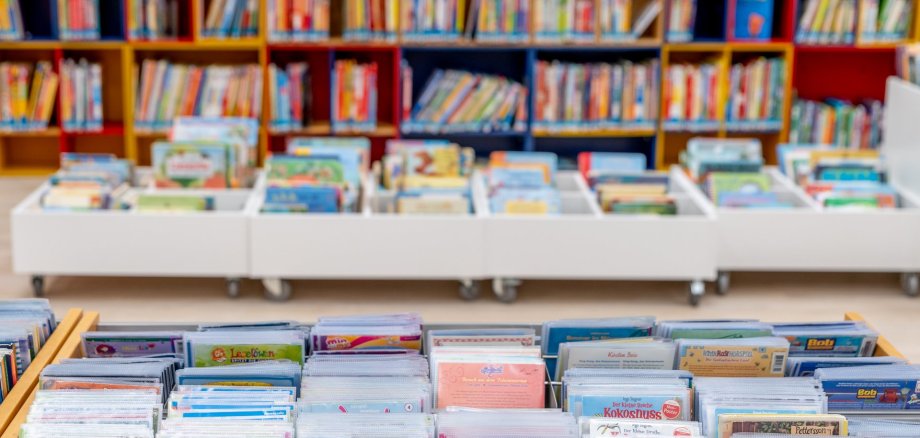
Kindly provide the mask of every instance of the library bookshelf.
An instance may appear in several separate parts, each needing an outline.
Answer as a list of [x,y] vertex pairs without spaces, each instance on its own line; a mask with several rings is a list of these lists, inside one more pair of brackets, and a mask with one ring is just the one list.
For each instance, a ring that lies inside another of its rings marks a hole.
[[[149,165],[151,144],[166,137],[166,133],[142,131],[135,123],[137,65],[146,59],[161,59],[190,64],[259,64],[266,79],[270,63],[281,67],[296,61],[310,64],[311,119],[304,127],[280,132],[273,129],[268,116],[271,106],[268,81],[264,79],[259,156],[283,150],[287,138],[294,136],[361,135],[371,138],[374,158],[381,157],[386,140],[396,138],[446,138],[474,148],[481,154],[503,149],[549,151],[572,157],[579,151],[641,152],[647,156],[650,168],[665,169],[676,162],[688,139],[695,136],[754,137],[761,139],[768,162],[775,163],[774,146],[788,140],[793,95],[808,99],[840,98],[855,101],[884,98],[885,79],[895,73],[897,45],[918,41],[920,28],[918,0],[913,0],[907,35],[902,41],[872,42],[861,37],[861,19],[852,45],[815,45],[796,42],[796,28],[806,0],[773,0],[773,18],[769,38],[759,42],[735,36],[735,14],[739,0],[699,0],[691,38],[685,42],[668,42],[666,26],[671,0],[631,0],[634,12],[656,2],[663,10],[643,33],[630,41],[610,41],[601,34],[599,14],[595,14],[594,39],[555,43],[536,39],[532,16],[530,37],[514,43],[481,42],[462,39],[451,42],[420,42],[398,35],[391,41],[351,41],[342,36],[343,16],[350,0],[330,0],[330,36],[324,40],[304,42],[275,42],[268,38],[266,13],[260,14],[259,30],[255,36],[237,39],[219,39],[203,35],[203,18],[212,0],[179,0],[178,34],[170,40],[130,39],[126,24],[136,19],[126,0],[100,0],[100,41],[62,41],[57,38],[55,0],[29,0],[23,10],[27,41],[0,41],[0,61],[51,61],[56,69],[64,58],[85,58],[103,66],[104,129],[93,132],[67,132],[60,120],[60,94],[48,128],[39,132],[0,132],[0,176],[45,175],[57,169],[59,152],[108,152]],[[701,128],[675,128],[661,121],[645,129],[606,129],[566,132],[536,129],[530,124],[521,132],[427,134],[403,134],[401,63],[406,62],[413,68],[412,94],[417,100],[433,70],[451,68],[502,75],[523,83],[529,90],[528,120],[534,118],[534,74],[537,61],[610,62],[659,58],[663,74],[672,63],[711,61],[720,67],[718,120]],[[724,118],[731,64],[762,57],[783,57],[785,65],[781,120],[777,127],[749,129],[728,124]],[[369,132],[351,134],[332,131],[331,67],[341,58],[375,63],[379,66],[377,127]],[[861,15],[867,0],[856,0]],[[259,0],[262,12],[271,0]],[[597,11],[602,0],[593,0]]]

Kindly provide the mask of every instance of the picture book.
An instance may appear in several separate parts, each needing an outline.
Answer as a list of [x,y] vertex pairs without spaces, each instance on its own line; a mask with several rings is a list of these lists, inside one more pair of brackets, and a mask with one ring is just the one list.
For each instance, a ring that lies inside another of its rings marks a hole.
[[774,0],[740,0],[735,4],[734,31],[734,37],[739,39],[763,41],[767,41],[771,38],[773,26]]
[[290,187],[270,187],[266,188],[264,201],[261,211],[265,213],[335,213],[340,211],[341,192],[339,188],[330,186],[316,186],[303,185]]
[[784,415],[776,414],[730,414],[719,416],[719,435],[723,437],[731,437],[736,434],[747,433],[759,433],[782,434],[812,436],[818,435],[823,436],[848,436],[847,419],[843,415],[821,414]]
[[677,342],[678,348],[677,363],[679,369],[690,371],[700,377],[783,377],[785,373],[786,361],[789,355],[789,343],[785,338],[771,337],[757,337],[753,338],[725,339],[682,339]]
[[233,146],[227,143],[207,142],[167,142],[159,141],[152,146],[152,163],[154,170],[155,185],[159,188],[227,188],[231,186],[231,176],[236,157]]

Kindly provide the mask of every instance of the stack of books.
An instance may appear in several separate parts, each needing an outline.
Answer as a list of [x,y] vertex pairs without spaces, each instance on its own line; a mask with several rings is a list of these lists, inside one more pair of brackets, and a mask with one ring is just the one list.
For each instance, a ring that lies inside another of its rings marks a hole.
[[800,16],[796,34],[796,41],[800,43],[813,44],[850,44],[854,43],[859,8],[856,0],[804,0],[801,8],[802,12]]
[[525,42],[529,40],[531,0],[473,0],[465,30],[467,37],[474,35],[475,41],[492,42]]
[[260,117],[262,106],[262,70],[257,64],[229,66],[223,65],[199,66],[195,65],[173,64],[166,60],[144,60],[136,80],[138,87],[136,96],[135,125],[137,130],[142,132],[165,131],[177,116],[229,117]]
[[0,302],[0,402],[4,401],[13,387],[17,383],[54,330],[56,320],[48,301],[43,299],[8,299]]
[[308,63],[289,63],[284,69],[280,68],[275,64],[269,65],[268,76],[271,107],[270,128],[275,132],[282,132],[295,131],[307,125],[311,121],[312,99],[312,88]]
[[4,0],[0,2],[0,41],[15,40],[21,40],[25,37],[22,15],[18,0]]
[[587,132],[614,129],[653,129],[658,117],[659,61],[654,59],[643,62],[622,61],[616,64],[568,64],[557,61],[549,62],[541,61],[537,62],[536,83],[536,96],[534,129],[555,132]]
[[863,0],[861,16],[862,25],[861,30],[861,40],[866,43],[887,42],[900,42],[907,39],[909,26],[913,25],[912,17],[914,16],[913,4],[912,0]]
[[259,35],[260,10],[258,1],[244,0],[212,0],[207,5],[207,13],[203,22],[201,34],[207,38],[230,38],[255,37]]
[[121,199],[132,182],[133,174],[133,165],[130,161],[119,159],[111,154],[94,154],[62,153],[60,159],[62,168],[50,178],[48,187],[41,199],[42,210],[51,211],[82,211],[121,208]]
[[180,0],[128,0],[128,7],[130,12],[128,16],[128,37],[133,40],[152,40],[173,39],[179,37],[180,17],[180,4]]
[[677,63],[669,65],[665,74],[664,95],[664,126],[666,130],[687,131],[711,131],[719,129],[721,116],[720,111],[720,95],[719,91],[722,81],[722,70],[716,61],[697,64],[685,63]]
[[733,64],[730,73],[729,91],[726,112],[726,121],[727,129],[733,131],[746,131],[775,132],[780,130],[782,126],[782,115],[786,76],[785,61],[781,58],[768,58],[761,57],[751,62]]
[[470,180],[473,170],[475,155],[473,150],[445,140],[388,140],[384,157],[382,159],[381,185],[386,189],[395,192],[392,204],[383,206],[384,212],[404,214],[468,215],[472,210]]
[[497,151],[490,155],[488,174],[488,181],[490,208],[492,214],[525,215],[559,215],[562,211],[562,201],[559,192],[555,186],[558,167],[558,157],[552,152],[531,152]]
[[583,152],[578,155],[578,165],[579,171],[594,192],[602,211],[613,214],[636,214],[677,215],[677,201],[669,194],[670,180],[668,174],[647,172],[647,158],[641,153],[617,153]]
[[536,40],[543,42],[593,42],[595,38],[595,26],[596,22],[595,9],[595,2],[591,0],[536,0],[534,4],[534,29]]
[[[408,118],[402,122],[402,131],[406,133],[440,133],[475,132],[479,133],[498,132],[521,132],[525,129],[527,114],[527,89],[522,84],[499,76],[473,73],[456,70],[437,70],[433,74],[418,100],[412,108]],[[412,101],[411,90],[403,90],[410,94],[404,98],[404,104]]]
[[329,0],[267,0],[267,14],[268,38],[272,41],[308,41],[325,40],[329,38],[330,11]]
[[888,184],[888,176],[879,152],[875,150],[857,150],[827,146],[789,144],[778,146],[778,157],[781,170],[803,188],[805,192],[812,196],[825,208],[865,209],[894,208],[900,206],[900,199],[896,190]]
[[829,99],[824,102],[805,100],[795,100],[791,114],[790,143],[836,145],[854,149],[877,148],[881,141],[881,124],[883,113],[883,106],[880,101],[870,100],[860,103],[854,103],[837,99]]
[[399,15],[399,0],[351,0],[345,3],[344,18],[343,38],[347,40],[375,40],[396,41]]
[[402,38],[406,41],[424,42],[453,41],[459,40],[464,30],[465,0],[401,0],[400,13],[400,26],[402,33]]
[[648,2],[642,10],[634,10],[633,0],[601,0],[599,13],[601,38],[605,41],[618,42],[634,41],[642,37],[661,12],[661,2],[656,1]]
[[0,67],[0,132],[43,130],[47,128],[54,108],[59,79],[58,75],[54,72],[50,62],[39,62],[33,70],[32,65],[23,63],[13,63],[1,62]]
[[376,63],[362,64],[354,60],[340,60],[335,63],[331,87],[333,96],[331,124],[333,132],[373,132],[377,127],[377,114],[378,96],[377,87],[378,67]]
[[97,131],[102,129],[103,125],[102,66],[97,63],[90,63],[85,59],[76,60],[68,59],[61,63],[60,69],[61,85],[61,119],[64,131]]
[[99,0],[57,0],[57,14],[59,38],[63,40],[96,40],[100,39],[99,6]]
[[693,40],[696,14],[696,0],[669,0],[670,7],[667,22],[667,31],[666,40],[670,42],[688,42]]

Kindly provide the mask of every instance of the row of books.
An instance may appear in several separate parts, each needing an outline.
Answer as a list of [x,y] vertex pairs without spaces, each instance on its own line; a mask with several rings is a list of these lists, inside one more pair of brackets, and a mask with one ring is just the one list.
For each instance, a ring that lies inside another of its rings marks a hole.
[[346,3],[344,14],[344,24],[342,33],[343,39],[354,40],[379,40],[394,41],[397,35],[399,15],[399,0],[353,0]]
[[32,64],[0,62],[0,131],[26,131],[43,130],[47,128],[54,110],[59,81],[59,76],[54,71],[50,62],[39,62],[33,68]]
[[469,16],[465,29],[465,36],[479,41],[490,42],[525,42],[529,40],[529,32],[530,26],[529,19],[530,15],[531,1],[525,0],[473,0],[470,7]]
[[853,149],[866,149],[877,148],[881,141],[883,106],[880,101],[870,100],[855,104],[851,102],[835,99],[829,99],[824,102],[798,99],[793,104],[791,116],[790,143],[837,145]]
[[57,8],[58,30],[60,39],[65,40],[96,40],[100,39],[100,19],[99,0],[57,0]]
[[778,149],[778,158],[781,170],[800,186],[824,208],[858,210],[901,207],[900,198],[897,192],[888,182],[888,176],[879,152],[875,150],[857,150],[821,145],[791,145],[781,145]]
[[666,40],[670,42],[687,42],[693,40],[694,36],[694,29],[697,11],[696,4],[696,0],[671,0],[669,14],[667,20]]
[[796,32],[796,41],[800,43],[817,44],[850,44],[854,42],[859,9],[858,0],[805,0],[799,20]]
[[129,38],[133,40],[151,40],[174,39],[180,37],[180,7],[186,7],[178,0],[128,0],[127,6],[129,9],[127,30]]
[[0,41],[13,40],[22,40],[25,36],[25,31],[23,22],[22,13],[18,0],[0,0]]
[[271,107],[270,112],[271,117],[270,124],[272,131],[279,132],[296,131],[309,124],[311,120],[312,110],[312,95],[311,72],[307,63],[302,62],[289,64],[283,69],[274,64],[269,65],[268,77]]
[[722,81],[722,74],[721,69],[716,61],[697,63],[677,63],[669,65],[665,71],[663,108],[664,112],[664,127],[668,130],[709,131],[719,129],[720,119],[720,85]]
[[535,81],[536,97],[533,125],[535,129],[555,131],[585,131],[618,128],[652,128],[658,117],[659,60],[654,60],[639,62],[625,61],[615,64],[573,64],[557,62],[538,61]]
[[207,3],[207,12],[203,21],[201,34],[205,37],[218,38],[236,38],[255,37],[259,35],[260,11],[259,1],[249,0],[214,0]]
[[376,63],[360,63],[354,60],[337,60],[335,64],[332,79],[331,90],[334,95],[331,112],[331,124],[333,132],[373,132],[377,126],[378,102],[378,67]]
[[459,39],[464,29],[465,0],[403,0],[400,10],[400,26],[403,39],[409,41],[453,41]]
[[[457,70],[436,70],[429,79],[419,98],[411,107],[411,111],[407,111],[408,105],[413,100],[410,86],[403,89],[403,111],[409,115],[402,123],[402,131],[406,133],[421,132],[435,133],[466,132],[524,132],[527,118],[527,88],[520,83],[500,76],[474,73]],[[412,70],[408,64],[403,64],[403,85],[412,83]]]
[[267,9],[268,38],[272,41],[307,41],[324,40],[329,38],[330,16],[330,0],[267,0]]
[[678,204],[674,196],[670,193],[671,187],[670,177],[664,173],[647,171],[647,160],[644,155],[637,153],[617,153],[583,152],[578,155],[578,170],[595,195],[598,204],[603,212],[609,214],[631,214],[674,215],[678,214]]
[[56,327],[56,320],[48,301],[43,299],[0,300],[0,402],[4,401],[18,380],[29,367],[32,361],[42,348]]
[[761,57],[751,62],[734,64],[730,71],[729,91],[725,117],[727,126],[731,130],[780,131],[782,123],[783,99],[785,94],[786,74],[785,60],[781,58],[768,58]]
[[861,16],[862,23],[861,38],[864,42],[900,42],[907,39],[909,26],[913,25],[911,18],[914,14],[913,2],[909,0],[863,0]]
[[85,59],[76,60],[68,59],[63,61],[60,68],[61,116],[61,121],[65,131],[97,131],[103,128],[102,65],[97,63],[90,63]]
[[560,192],[556,186],[558,166],[558,158],[555,153],[543,152],[527,152],[497,151],[490,154],[488,172],[488,194],[491,213],[503,215],[558,215],[562,213],[562,201]]
[[537,0],[534,5],[534,34],[537,41],[551,41],[590,42],[595,40],[595,0]]
[[163,131],[170,127],[174,118],[180,116],[225,117],[260,117],[262,106],[262,70],[257,64],[228,66],[222,65],[205,66],[176,64],[166,60],[144,60],[140,68],[135,70],[135,82],[138,86],[136,96],[135,125],[139,131]]

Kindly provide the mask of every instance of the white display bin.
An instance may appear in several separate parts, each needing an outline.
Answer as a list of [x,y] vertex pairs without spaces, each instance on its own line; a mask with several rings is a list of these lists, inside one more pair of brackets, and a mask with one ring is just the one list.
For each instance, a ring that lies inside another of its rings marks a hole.
[[[250,245],[251,257],[251,277],[263,279],[268,297],[285,300],[291,293],[289,279],[455,279],[461,282],[461,295],[473,299],[478,293],[476,279],[484,279],[484,221],[480,219],[481,201],[474,199],[474,214],[460,216],[436,215],[400,215],[386,212],[396,193],[376,191],[373,184],[366,184],[360,212],[336,214],[284,214],[260,212],[264,196],[264,179],[259,180],[249,212],[251,223]],[[475,183],[473,193],[479,193],[482,189]]]
[[578,172],[560,172],[556,181],[562,200],[562,215],[553,216],[488,215],[486,229],[486,264],[496,295],[506,301],[514,300],[519,279],[676,280],[690,281],[690,301],[695,305],[705,292],[704,281],[716,278],[715,212],[681,172],[672,172],[669,192],[677,199],[679,215],[675,216],[637,215],[610,215],[602,212],[586,182]]
[[920,204],[916,196],[893,183],[901,198],[903,208],[874,210],[825,209],[775,167],[765,167],[764,172],[770,176],[780,200],[793,204],[794,208],[716,208],[718,216],[719,272],[717,291],[722,294],[728,292],[731,271],[815,272],[897,272],[912,275],[920,269]]
[[[158,193],[207,193],[215,198],[215,211],[188,213],[149,213],[130,210],[112,210],[77,212],[43,210],[40,205],[41,197],[48,187],[46,182],[11,211],[12,266],[15,273],[31,275],[35,295],[44,295],[45,275],[95,276],[219,277],[228,279],[228,294],[235,297],[239,292],[239,279],[249,275],[249,254],[248,218],[245,213],[245,206],[250,195],[250,190],[215,190],[173,191],[159,190]],[[151,188],[131,188],[133,192]]]

